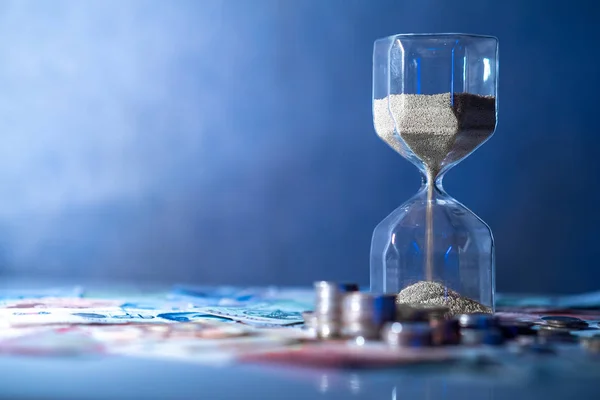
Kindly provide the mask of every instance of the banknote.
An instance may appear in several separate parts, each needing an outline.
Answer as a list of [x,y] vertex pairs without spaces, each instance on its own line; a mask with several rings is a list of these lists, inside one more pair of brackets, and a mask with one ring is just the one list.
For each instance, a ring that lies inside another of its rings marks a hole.
[[115,307],[77,309],[65,308],[10,308],[0,309],[0,324],[11,326],[49,325],[66,324],[114,324],[137,323],[173,323],[206,321],[230,323],[233,319],[196,310],[188,311],[156,310]]
[[46,298],[28,298],[12,300],[7,300],[0,302],[0,309],[57,309],[61,308],[66,309],[82,309],[104,307],[119,307],[123,302],[122,300],[110,299],[92,299],[73,297],[60,297],[58,298],[52,297]]
[[314,292],[308,289],[302,288],[251,287],[244,288],[229,286],[222,287],[190,286],[180,285],[174,287],[168,295],[168,300],[180,301],[184,301],[199,307],[208,306],[219,306],[224,307],[257,305],[265,302],[272,303],[285,304],[289,303],[294,305],[301,304],[303,309],[311,308],[314,300]]
[[259,324],[263,324],[271,326],[282,326],[302,323],[303,319],[301,313],[304,310],[296,306],[292,306],[287,303],[287,307],[277,307],[279,306],[266,303],[262,303],[254,306],[246,307],[203,307],[198,309],[203,313],[230,319],[241,322],[254,325]]
[[215,322],[230,323],[234,321],[232,319],[210,314],[209,313],[194,311],[179,311],[175,312],[159,312],[156,317],[166,321],[173,322],[185,323],[190,322],[208,322],[212,321]]
[[[10,327],[38,326],[47,325],[56,325],[79,324],[85,323],[90,324],[123,323],[128,323],[123,319],[108,319],[106,309],[102,309],[102,313],[95,309],[76,310],[60,308],[51,308],[37,309],[33,308],[31,309],[0,309],[0,320],[4,327]],[[120,310],[116,308],[112,310],[116,314]]]

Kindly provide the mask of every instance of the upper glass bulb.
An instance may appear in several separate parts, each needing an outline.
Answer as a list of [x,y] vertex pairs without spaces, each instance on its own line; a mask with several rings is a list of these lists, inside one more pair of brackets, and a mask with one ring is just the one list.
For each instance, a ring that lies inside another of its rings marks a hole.
[[493,134],[496,124],[497,100],[497,38],[484,36],[445,34],[410,34],[392,36],[377,40],[374,46],[373,69],[373,108],[375,131],[385,142],[427,174],[433,175],[433,179],[472,152]]

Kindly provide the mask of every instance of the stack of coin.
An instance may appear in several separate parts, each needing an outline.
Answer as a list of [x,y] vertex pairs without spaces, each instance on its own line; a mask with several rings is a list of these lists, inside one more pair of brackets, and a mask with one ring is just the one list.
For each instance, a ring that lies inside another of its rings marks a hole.
[[374,295],[369,293],[353,292],[345,295],[343,299],[342,308],[342,336],[351,338],[362,337],[366,339],[378,339],[380,336],[380,331],[383,325],[387,322],[394,321],[396,316],[396,295]]
[[444,320],[450,314],[450,310],[448,307],[436,305],[418,305],[417,309],[426,314],[429,321],[438,320]]
[[577,337],[571,333],[571,330],[567,328],[561,328],[548,325],[541,325],[537,333],[537,336],[540,342],[563,343],[574,343],[577,341]]
[[340,336],[341,330],[341,320],[342,300],[345,294],[351,292],[358,291],[358,285],[354,284],[341,284],[333,282],[323,281],[319,281],[314,284],[316,294],[314,316],[314,326],[317,337],[324,339],[336,338]]
[[475,313],[471,314],[463,314],[459,316],[459,322],[461,328],[472,329],[486,329],[496,327],[498,323],[497,319],[491,314],[483,313]]
[[484,313],[476,313],[472,314],[464,314],[460,315],[459,322],[461,329],[461,343],[467,345],[479,345],[483,344],[492,345],[499,345],[503,343],[504,339],[502,332],[498,327],[498,321],[493,315]]
[[402,322],[428,322],[432,330],[432,341],[434,345],[451,345],[460,343],[460,328],[458,320],[454,319],[446,319],[450,312],[449,308],[445,306],[416,304],[411,305],[405,304],[399,304],[397,312],[397,321]]
[[547,326],[560,329],[577,330],[585,329],[589,326],[584,320],[578,318],[566,316],[545,316],[541,318],[545,322]]
[[381,335],[382,339],[389,345],[394,348],[427,347],[432,345],[432,330],[428,323],[422,322],[394,322],[385,324],[382,330]]
[[396,303],[396,316],[395,320],[398,322],[429,322],[429,314],[427,311],[427,307],[423,307],[422,305],[417,305],[405,303]]
[[458,319],[431,319],[429,323],[432,330],[432,340],[434,345],[456,345],[460,344],[461,339],[460,332],[460,327]]

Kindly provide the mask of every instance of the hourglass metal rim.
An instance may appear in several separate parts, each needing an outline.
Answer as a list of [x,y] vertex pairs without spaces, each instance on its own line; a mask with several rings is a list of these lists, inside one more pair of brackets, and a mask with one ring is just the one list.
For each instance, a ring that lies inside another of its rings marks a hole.
[[382,42],[402,38],[416,38],[420,37],[439,38],[465,38],[486,39],[490,39],[494,40],[498,43],[498,38],[494,36],[489,35],[485,35],[465,33],[403,33],[391,35],[377,39],[374,43]]

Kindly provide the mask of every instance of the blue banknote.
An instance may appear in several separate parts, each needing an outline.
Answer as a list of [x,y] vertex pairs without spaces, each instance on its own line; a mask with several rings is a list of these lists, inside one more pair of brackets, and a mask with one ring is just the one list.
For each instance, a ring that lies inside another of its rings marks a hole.
[[205,307],[201,308],[202,312],[208,314],[230,319],[236,321],[254,325],[282,326],[287,325],[292,325],[302,323],[303,319],[301,314],[302,310],[290,308],[282,308],[271,305],[265,304],[260,306],[248,307]]

